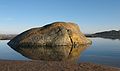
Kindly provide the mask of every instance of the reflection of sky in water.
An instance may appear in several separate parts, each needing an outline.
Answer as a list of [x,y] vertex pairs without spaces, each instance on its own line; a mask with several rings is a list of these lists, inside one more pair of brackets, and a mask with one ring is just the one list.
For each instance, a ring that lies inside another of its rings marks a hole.
[[7,45],[8,40],[3,40],[1,41],[0,42],[0,59],[4,59],[15,60],[27,60],[27,58],[26,58],[12,49]]
[[93,43],[92,44],[91,46],[82,53],[80,58],[79,61],[82,62],[92,62],[100,64],[104,64],[114,66],[120,67],[120,41],[118,40],[103,39],[101,38],[91,38]]

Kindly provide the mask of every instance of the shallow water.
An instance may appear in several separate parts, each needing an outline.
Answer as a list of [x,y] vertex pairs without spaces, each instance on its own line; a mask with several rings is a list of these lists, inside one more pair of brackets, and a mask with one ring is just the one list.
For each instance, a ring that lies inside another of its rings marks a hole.
[[[45,49],[41,52],[40,53],[41,48],[37,48],[32,51],[30,51],[34,49],[30,48],[31,49],[22,48],[20,49],[21,51],[14,50],[6,44],[10,40],[0,40],[0,59],[15,60],[24,60],[37,59],[37,61],[39,56],[40,60],[42,56],[43,58],[44,56],[43,60],[46,57],[47,60],[50,60],[51,56],[49,56],[52,55],[52,57],[52,58],[56,58],[56,56],[53,55],[52,54],[55,54],[56,52],[57,57],[58,59],[59,55],[60,55],[59,61],[60,60],[66,60],[73,59],[77,60],[78,64],[80,62],[90,62],[100,64],[108,65],[118,67],[120,67],[120,40],[103,39],[101,38],[90,38],[92,41],[92,45],[89,46],[91,47],[82,46],[75,48],[72,49],[72,51],[71,51],[71,47],[62,47],[61,49],[55,48],[54,51],[55,53],[51,53],[51,49]],[[44,55],[46,52],[50,54]],[[36,54],[33,53],[36,52]],[[36,56],[37,58],[35,58]]]
[[100,64],[108,65],[116,67],[120,67],[120,40],[113,40],[109,39],[97,38],[91,38],[93,43],[92,44],[91,46],[82,53],[80,59],[79,57],[79,62],[90,62]]
[[0,59],[13,60],[29,60],[29,59],[23,56],[19,53],[17,52],[7,45],[7,42],[9,42],[9,40],[0,40]]

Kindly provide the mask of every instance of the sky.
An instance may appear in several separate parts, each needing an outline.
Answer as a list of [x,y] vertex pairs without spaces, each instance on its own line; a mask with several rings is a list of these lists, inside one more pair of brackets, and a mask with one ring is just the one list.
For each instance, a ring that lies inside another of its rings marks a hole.
[[110,30],[114,30],[112,29],[119,30],[120,30],[120,0],[0,0],[0,33],[3,34],[18,34],[24,31],[34,27],[40,27],[50,23],[58,21],[71,22],[75,23],[79,25],[82,32],[85,33],[93,33],[101,31]]

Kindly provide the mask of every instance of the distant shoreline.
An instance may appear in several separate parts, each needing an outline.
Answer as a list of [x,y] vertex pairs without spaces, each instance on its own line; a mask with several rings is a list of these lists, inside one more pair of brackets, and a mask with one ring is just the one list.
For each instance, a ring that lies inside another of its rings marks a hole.
[[16,36],[18,34],[0,34],[0,40],[10,40]]
[[84,36],[93,38],[97,37],[109,39],[114,39],[112,40],[117,39],[119,39],[120,41],[120,29],[119,31],[113,30],[108,31],[98,32],[97,33],[91,34],[87,34]]

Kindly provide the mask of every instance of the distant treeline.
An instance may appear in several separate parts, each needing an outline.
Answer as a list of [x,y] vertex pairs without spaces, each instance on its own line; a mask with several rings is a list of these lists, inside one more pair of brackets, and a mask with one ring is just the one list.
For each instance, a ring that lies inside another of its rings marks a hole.
[[16,36],[16,34],[0,34],[0,40],[10,40]]

